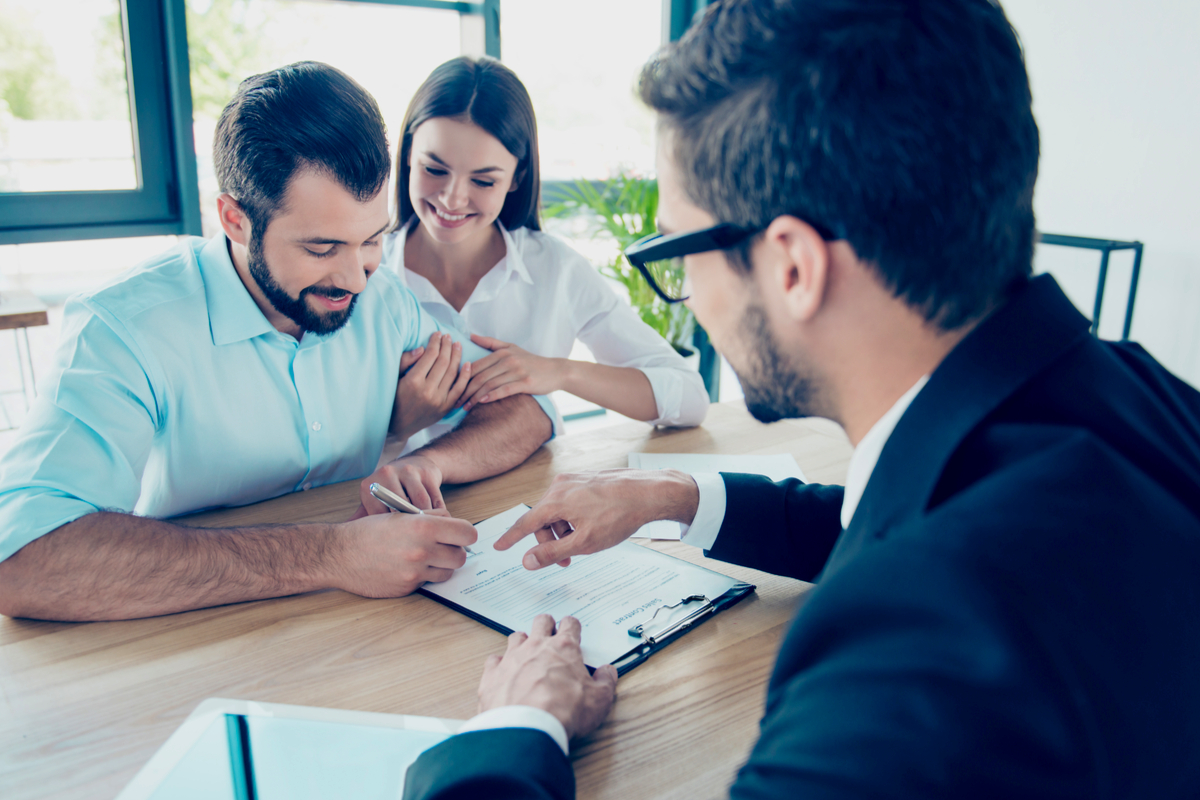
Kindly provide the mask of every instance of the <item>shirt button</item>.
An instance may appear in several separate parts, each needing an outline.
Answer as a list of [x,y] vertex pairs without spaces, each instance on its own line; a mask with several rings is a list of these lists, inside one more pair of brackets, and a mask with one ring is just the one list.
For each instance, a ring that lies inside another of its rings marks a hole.
[[304,484],[301,487],[303,491],[307,491],[312,488],[312,482],[308,482]]
[[311,427],[313,431],[320,431],[322,426],[320,422],[313,422]]

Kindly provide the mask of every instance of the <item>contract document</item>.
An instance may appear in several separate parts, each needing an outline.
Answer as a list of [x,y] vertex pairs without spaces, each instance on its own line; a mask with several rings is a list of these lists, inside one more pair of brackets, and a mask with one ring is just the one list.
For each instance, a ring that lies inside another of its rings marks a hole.
[[569,567],[550,566],[536,571],[526,570],[521,563],[524,553],[536,543],[532,535],[505,552],[493,549],[494,542],[530,507],[521,505],[476,525],[479,538],[465,564],[443,583],[426,583],[419,591],[505,633],[529,630],[536,614],[549,614],[557,620],[570,615],[581,621],[583,659],[590,668],[612,663],[621,673],[633,667],[668,640],[747,595],[755,587],[692,563],[628,542],[596,554],[574,557]]
[[[729,472],[736,473],[761,474],[776,482],[792,477],[806,481],[793,455],[788,454],[760,455],[687,454],[657,453],[629,453],[628,466],[635,469],[675,469],[689,474]],[[659,520],[647,524],[634,533],[633,537],[663,540],[679,540],[681,536],[681,525],[677,521]]]

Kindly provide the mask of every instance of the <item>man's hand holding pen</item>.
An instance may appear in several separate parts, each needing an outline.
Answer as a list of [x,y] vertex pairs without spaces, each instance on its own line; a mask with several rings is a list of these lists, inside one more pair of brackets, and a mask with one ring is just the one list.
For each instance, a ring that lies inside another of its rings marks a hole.
[[453,518],[446,509],[440,491],[441,473],[432,459],[409,455],[382,467],[361,482],[360,507],[347,523],[333,527],[332,543],[322,559],[331,563],[330,585],[367,597],[396,597],[409,594],[428,581],[439,582],[447,580],[455,570],[464,564],[477,535],[474,527],[464,520]]

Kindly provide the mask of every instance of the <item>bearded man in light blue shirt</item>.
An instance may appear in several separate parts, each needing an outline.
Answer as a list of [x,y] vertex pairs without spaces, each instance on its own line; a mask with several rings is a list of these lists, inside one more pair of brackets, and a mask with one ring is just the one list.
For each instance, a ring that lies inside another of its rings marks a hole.
[[[389,225],[385,185],[391,165],[382,118],[372,97],[345,75],[326,65],[304,62],[245,80],[221,116],[214,145],[222,236],[190,240],[67,304],[56,365],[15,445],[0,467],[0,614],[62,620],[133,618],[333,587],[372,597],[403,596],[427,580],[444,580],[466,559],[463,547],[475,541],[474,528],[439,511],[425,515],[392,515],[364,490],[374,480],[406,495],[425,509],[444,509],[439,485],[481,479],[516,466],[552,435],[543,399],[520,396],[474,408],[458,428],[425,448],[375,471],[388,430],[408,433],[394,404],[403,354],[429,342],[449,353],[452,345],[403,285],[380,265],[382,231]],[[245,504],[338,481],[364,478],[360,512],[350,522],[215,530],[191,528],[160,519],[205,508]],[[464,341],[464,363],[486,352]]]

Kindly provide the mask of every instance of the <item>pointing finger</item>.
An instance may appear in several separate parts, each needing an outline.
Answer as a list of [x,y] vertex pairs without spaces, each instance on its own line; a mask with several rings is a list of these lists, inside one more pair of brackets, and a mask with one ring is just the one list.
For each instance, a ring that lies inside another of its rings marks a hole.
[[561,519],[557,511],[547,504],[539,504],[521,517],[495,542],[495,550],[506,550],[530,534],[542,528],[548,528],[553,523]]
[[522,564],[527,570],[536,570],[552,564],[569,560],[572,556],[581,554],[575,539],[569,538],[550,542],[544,542],[530,549],[523,557]]

